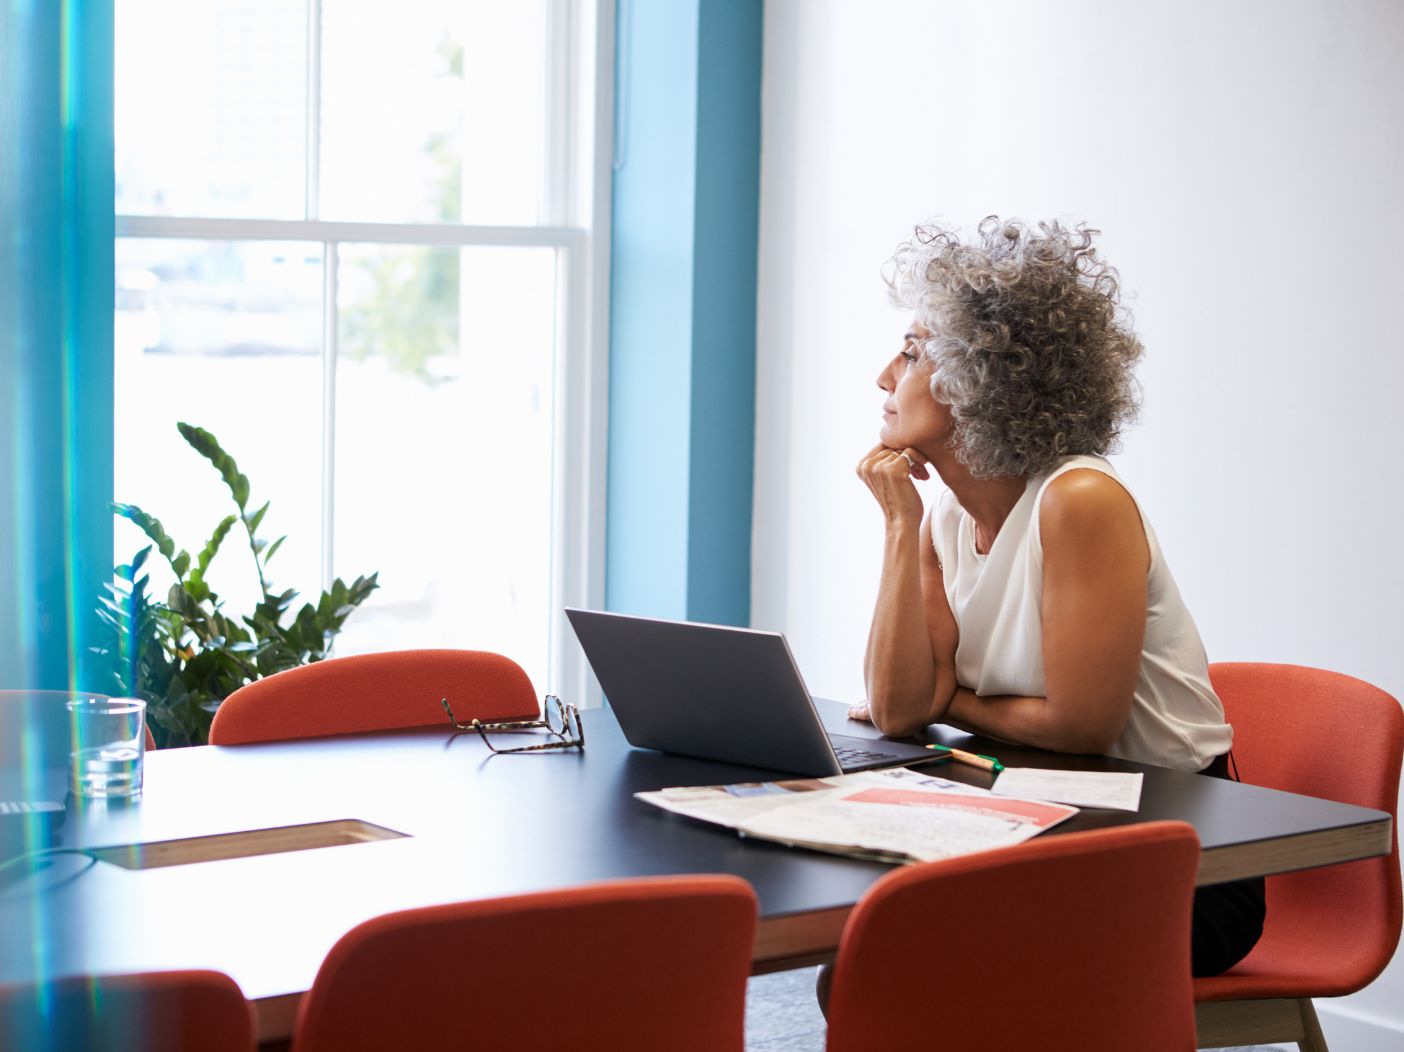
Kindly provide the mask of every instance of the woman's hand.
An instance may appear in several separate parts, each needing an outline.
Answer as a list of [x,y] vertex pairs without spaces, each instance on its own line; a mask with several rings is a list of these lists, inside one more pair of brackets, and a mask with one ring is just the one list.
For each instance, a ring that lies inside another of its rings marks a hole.
[[913,479],[925,480],[929,478],[925,457],[917,450],[910,447],[897,451],[879,443],[861,459],[857,467],[857,473],[873,494],[889,523],[920,525],[923,512],[923,502],[913,483]]
[[872,722],[871,716],[867,701],[862,701],[849,706],[847,710],[847,719],[864,722]]

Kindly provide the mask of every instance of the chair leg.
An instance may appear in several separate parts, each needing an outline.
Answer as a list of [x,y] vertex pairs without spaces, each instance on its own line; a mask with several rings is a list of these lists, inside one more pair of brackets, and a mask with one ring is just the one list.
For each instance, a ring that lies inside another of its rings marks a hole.
[[1328,1047],[1315,1012],[1312,1000],[1308,998],[1298,999],[1298,1006],[1301,1014],[1304,1036],[1298,1043],[1301,1052],[1329,1052]]
[[827,1006],[829,998],[834,964],[828,963],[820,966],[816,979],[816,1001],[827,1022]]
[[1204,1049],[1232,1048],[1272,1043],[1302,1042],[1306,1037],[1298,999],[1279,998],[1275,999],[1253,999],[1218,1002],[1201,1002],[1195,1006],[1196,1015],[1197,1047]]

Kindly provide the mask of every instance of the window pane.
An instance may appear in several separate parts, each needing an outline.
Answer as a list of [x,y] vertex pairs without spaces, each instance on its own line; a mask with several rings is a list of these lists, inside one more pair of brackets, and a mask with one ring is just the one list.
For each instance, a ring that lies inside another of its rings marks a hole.
[[389,5],[378,0],[323,0],[321,218],[393,222],[459,222],[479,224],[533,224],[537,221],[544,162],[546,51],[544,0],[403,0]]
[[120,0],[115,17],[115,116],[116,208],[118,213],[228,217],[303,218],[305,186],[306,4],[298,0]]
[[340,344],[337,371],[335,570],[344,579],[378,570],[382,588],[346,625],[337,653],[412,647],[455,647],[496,650],[521,663],[539,689],[545,689],[550,625],[555,269],[554,250],[533,249],[343,246],[340,257]]
[[[115,333],[115,499],[138,505],[161,520],[178,545],[196,556],[219,521],[236,509],[216,470],[185,444],[175,426],[179,420],[212,432],[251,482],[250,512],[272,500],[259,534],[269,539],[289,535],[269,566],[270,581],[281,588],[295,587],[312,600],[320,590],[321,528],[321,321],[322,249],[316,245],[118,239]],[[236,526],[211,565],[209,581],[232,615],[249,614],[260,593],[246,534]],[[116,556],[124,562],[147,542],[131,523],[117,521]],[[172,578],[164,572],[152,576],[156,594],[162,597]]]

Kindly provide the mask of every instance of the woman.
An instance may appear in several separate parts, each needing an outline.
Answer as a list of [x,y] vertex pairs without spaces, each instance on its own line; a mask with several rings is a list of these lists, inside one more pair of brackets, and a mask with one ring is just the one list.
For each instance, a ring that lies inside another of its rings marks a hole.
[[[857,469],[883,511],[886,526],[880,589],[865,656],[867,702],[850,713],[897,737],[938,722],[1008,741],[1061,752],[1097,753],[1225,777],[1232,733],[1210,684],[1203,645],[1140,508],[1102,456],[1138,405],[1132,370],[1143,350],[1120,311],[1117,272],[1096,260],[1092,230],[1044,223],[1037,228],[988,216],[968,245],[951,230],[929,225],[897,250],[888,275],[893,301],[916,315],[899,351],[877,379],[886,396],[880,440]],[[1217,974],[1240,960],[1260,937],[1264,911],[1262,880],[1199,890],[1195,901],[1193,963],[1195,975]],[[929,480],[933,469],[947,489],[927,514],[913,480]]]

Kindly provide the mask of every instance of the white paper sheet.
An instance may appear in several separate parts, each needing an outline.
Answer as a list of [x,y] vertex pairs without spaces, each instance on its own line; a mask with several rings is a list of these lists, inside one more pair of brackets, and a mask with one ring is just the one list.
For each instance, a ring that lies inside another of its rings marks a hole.
[[1083,807],[1093,807],[1134,812],[1138,811],[1143,778],[1142,773],[1076,771],[1027,768],[1006,768],[995,781],[992,792],[996,795],[1016,798],[1055,801]]

